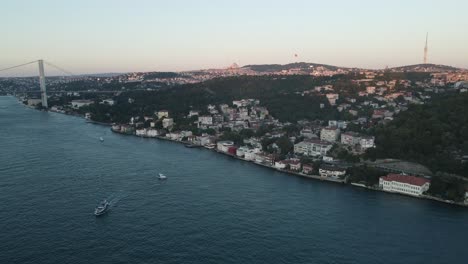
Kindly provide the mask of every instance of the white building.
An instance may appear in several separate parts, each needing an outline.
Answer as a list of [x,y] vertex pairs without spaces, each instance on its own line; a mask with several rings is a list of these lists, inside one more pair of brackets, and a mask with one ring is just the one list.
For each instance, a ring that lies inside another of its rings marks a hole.
[[229,148],[233,146],[234,146],[234,142],[232,141],[221,141],[217,142],[217,150],[224,152],[228,152]]
[[201,125],[212,125],[213,123],[213,117],[211,116],[199,116],[198,119],[198,123]]
[[248,160],[249,161],[254,161],[256,159],[256,155],[257,153],[253,150],[247,150],[249,151],[245,151],[244,154],[244,159]]
[[250,151],[251,149],[247,146],[243,146],[239,147],[236,151],[236,156],[240,157],[244,157],[246,152]]
[[320,138],[322,141],[335,142],[337,141],[340,135],[340,129],[336,127],[327,127],[322,129],[320,134]]
[[173,126],[174,124],[173,118],[164,118],[162,122],[164,128],[169,128]]
[[375,147],[375,138],[372,136],[361,136],[359,143],[362,149],[366,149]]
[[342,168],[335,167],[331,166],[323,165],[319,168],[319,173],[321,177],[339,178],[340,177],[345,175],[346,173],[346,169]]
[[155,129],[148,129],[146,133],[147,136],[150,137],[155,137],[159,135],[159,131]]
[[72,107],[75,108],[79,108],[81,107],[90,105],[94,103],[94,101],[90,100],[72,100],[71,103]]
[[167,110],[161,110],[156,113],[156,114],[158,118],[159,119],[167,117],[169,117],[169,111]]
[[199,111],[194,110],[190,110],[188,116],[189,118],[194,116],[198,116],[199,115]]
[[140,136],[143,137],[147,136],[147,130],[145,129],[137,129],[135,132],[136,136]]
[[379,186],[385,191],[394,192],[408,195],[417,196],[421,196],[424,192],[428,190],[430,186],[430,181],[424,178],[406,175],[396,174],[388,174],[390,175],[380,177],[379,182]]
[[104,104],[106,104],[111,106],[115,104],[115,101],[112,99],[106,99],[101,102]]
[[343,145],[354,146],[360,143],[360,140],[361,138],[358,133],[351,132],[341,133],[341,142]]
[[295,154],[299,154],[307,156],[314,156],[314,157],[327,155],[328,151],[332,148],[332,144],[328,142],[326,142],[319,140],[305,140],[294,145],[294,152]]

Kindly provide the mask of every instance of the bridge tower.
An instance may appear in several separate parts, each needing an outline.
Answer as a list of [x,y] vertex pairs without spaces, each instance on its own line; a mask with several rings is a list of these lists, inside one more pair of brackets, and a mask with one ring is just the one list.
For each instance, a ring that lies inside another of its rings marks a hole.
[[39,79],[41,94],[42,105],[44,108],[48,108],[47,97],[46,86],[44,70],[44,63],[42,59],[40,60],[38,60],[39,70]]

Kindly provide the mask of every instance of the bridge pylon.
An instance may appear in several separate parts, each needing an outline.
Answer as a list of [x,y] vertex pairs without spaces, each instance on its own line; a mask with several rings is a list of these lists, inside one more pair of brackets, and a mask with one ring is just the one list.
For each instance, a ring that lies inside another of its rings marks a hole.
[[38,60],[39,72],[39,79],[41,94],[42,107],[47,108],[48,108],[47,96],[46,87],[45,77],[44,70],[44,63],[42,59],[40,60]]

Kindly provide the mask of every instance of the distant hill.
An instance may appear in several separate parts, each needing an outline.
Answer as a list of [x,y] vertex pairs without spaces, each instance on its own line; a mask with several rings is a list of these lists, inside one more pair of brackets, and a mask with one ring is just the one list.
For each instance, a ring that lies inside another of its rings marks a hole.
[[273,64],[251,65],[247,65],[242,67],[242,68],[246,68],[259,72],[275,72],[285,70],[295,69],[308,70],[308,71],[316,67],[322,67],[326,68],[330,70],[335,70],[339,68],[344,69],[348,69],[345,67],[339,67],[331,65],[322,64],[310,63],[303,62],[300,62],[296,63],[292,63],[283,65],[279,64]]
[[[250,69],[257,72],[276,72],[284,70],[298,69],[306,71],[309,71],[314,68],[319,67],[323,67],[329,70],[345,69],[351,71],[362,70],[366,70],[361,68],[353,67],[341,67],[332,65],[301,62],[296,63],[292,63],[283,65],[279,64],[266,64],[248,65],[241,67],[245,69]],[[466,70],[459,68],[445,65],[429,64],[418,64],[414,65],[411,65],[395,67],[389,69],[390,71],[397,72],[440,72],[455,71]]]
[[463,69],[455,67],[445,65],[429,64],[415,64],[417,65],[412,65],[402,66],[391,68],[389,70],[397,72],[439,72],[456,71],[463,70]]
[[81,76],[85,77],[83,76],[94,77],[101,77],[105,78],[108,77],[112,77],[119,76],[124,74],[126,73],[96,73],[92,74],[81,74],[76,76]]

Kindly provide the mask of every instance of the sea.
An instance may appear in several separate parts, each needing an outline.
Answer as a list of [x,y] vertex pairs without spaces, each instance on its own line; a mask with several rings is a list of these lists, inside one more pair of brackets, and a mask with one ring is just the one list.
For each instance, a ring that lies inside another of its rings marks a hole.
[[[302,178],[268,169],[204,149],[186,148],[182,145],[166,141],[113,134],[109,127],[87,123],[83,118],[29,109],[10,96],[2,96],[0,100],[0,263],[205,263],[406,263],[468,263],[468,209],[432,201],[373,191],[351,186]],[[103,198],[112,202],[108,213],[100,217],[93,215],[94,209]],[[168,178],[164,181],[158,180],[158,173],[164,173]]]

